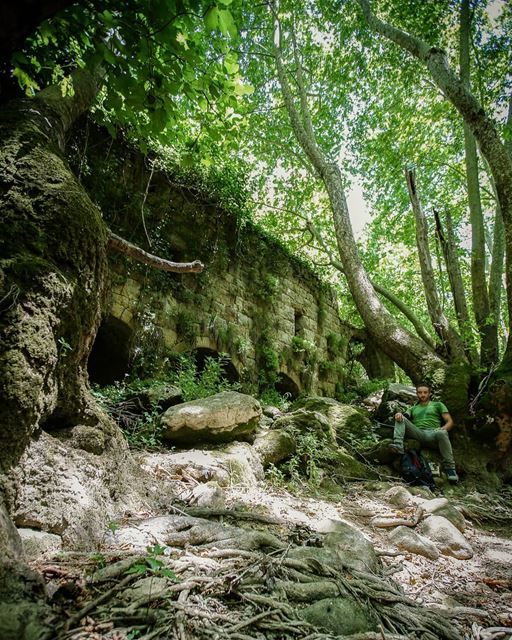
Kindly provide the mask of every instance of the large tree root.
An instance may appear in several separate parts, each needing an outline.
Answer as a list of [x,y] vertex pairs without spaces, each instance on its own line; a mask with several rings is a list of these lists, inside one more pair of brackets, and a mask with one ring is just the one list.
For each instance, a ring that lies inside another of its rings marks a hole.
[[[140,557],[129,558],[95,573],[88,579],[87,602],[82,602],[78,610],[67,614],[68,623],[60,626],[55,635],[58,640],[77,640],[84,637],[92,639],[123,637],[129,631],[137,630],[143,640],[174,637],[180,640],[265,640],[269,639],[330,640],[344,638],[354,640],[462,640],[460,626],[450,624],[446,614],[421,607],[407,596],[388,577],[354,571],[342,571],[322,561],[311,546],[311,558],[302,559],[291,557],[294,546],[269,533],[222,525],[191,517],[174,516],[173,531],[164,532],[168,546],[164,554],[155,557],[154,548],[140,563]],[[367,615],[369,621],[367,629],[343,635],[312,621],[306,613],[314,603],[352,603]],[[138,574],[128,574],[130,562],[136,562]],[[171,570],[178,578],[165,576]]]

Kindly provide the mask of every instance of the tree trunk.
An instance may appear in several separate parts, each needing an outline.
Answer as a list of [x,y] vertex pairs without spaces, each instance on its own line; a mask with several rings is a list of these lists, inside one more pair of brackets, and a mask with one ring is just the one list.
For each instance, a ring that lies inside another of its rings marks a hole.
[[[471,277],[473,301],[473,307],[476,323],[481,337],[480,344],[480,363],[486,370],[498,361],[498,340],[496,319],[491,313],[490,308],[486,274],[485,237],[480,191],[477,148],[476,142],[469,126],[464,121],[463,126],[464,130],[465,158],[467,189],[472,235],[471,264]],[[462,0],[460,15],[460,78],[466,88],[470,91],[470,35],[471,21],[469,0]]]
[[[469,335],[471,328],[461,271],[456,248],[457,246],[451,215],[447,210],[446,215],[446,234],[445,234],[439,213],[434,209],[434,213],[436,224],[436,234],[439,240],[442,250],[446,266],[456,313],[459,330],[467,347],[466,351],[469,357],[473,350],[469,343],[472,342]],[[470,359],[476,362],[475,356],[471,355]]]
[[284,68],[280,46],[280,26],[276,16],[274,37],[276,66],[285,104],[294,133],[305,154],[324,183],[330,202],[340,261],[357,308],[374,342],[416,382],[428,379],[435,387],[446,389],[452,398],[453,412],[462,412],[467,399],[467,372],[463,363],[454,364],[453,372],[448,375],[448,365],[421,340],[402,327],[381,303],[359,258],[351,226],[341,173],[337,165],[328,161],[316,143],[302,75],[302,69],[295,46],[294,48],[296,79],[300,102],[300,110],[296,107]]
[[31,435],[39,428],[81,419],[86,424],[100,419],[87,390],[86,362],[100,318],[103,285],[107,270],[106,250],[107,240],[106,229],[99,210],[91,201],[70,170],[61,154],[66,132],[74,120],[88,108],[97,91],[97,83],[91,74],[80,72],[75,75],[73,97],[62,97],[58,88],[50,87],[31,100],[24,100],[6,105],[0,116],[0,202],[4,214],[1,234],[1,268],[0,365],[3,373],[0,383],[2,401],[0,405],[0,467],[4,472],[17,462]]
[[509,334],[506,351],[502,363],[504,371],[512,368],[512,332],[510,328],[512,324],[512,160],[509,156],[493,121],[486,113],[482,106],[457,75],[449,66],[444,51],[434,47],[417,37],[413,36],[382,21],[373,14],[368,0],[358,0],[370,27],[408,51],[425,64],[434,81],[446,97],[459,112],[471,131],[488,163],[494,179],[502,214],[505,231],[506,259],[507,297],[509,315]]
[[421,273],[429,314],[435,330],[442,342],[448,358],[464,360],[465,356],[462,342],[456,332],[450,324],[442,309],[437,292],[433,268],[429,248],[428,227],[424,213],[418,196],[415,178],[415,171],[406,169],[406,177],[409,194],[415,218],[416,237]]

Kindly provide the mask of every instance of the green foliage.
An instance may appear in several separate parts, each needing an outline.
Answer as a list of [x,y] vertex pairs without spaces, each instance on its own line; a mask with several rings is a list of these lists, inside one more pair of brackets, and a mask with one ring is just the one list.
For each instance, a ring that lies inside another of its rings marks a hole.
[[260,394],[258,398],[262,405],[266,405],[273,406],[278,408],[282,411],[287,411],[291,403],[290,398],[285,395],[281,394],[276,390],[272,388],[268,388],[263,390]]
[[189,346],[194,346],[198,331],[198,326],[193,315],[186,310],[180,309],[176,316],[176,332],[179,339]]
[[134,404],[132,398],[142,391],[155,390],[153,391],[164,390],[165,382],[161,380],[143,380],[136,379],[134,380],[103,387],[93,385],[92,392],[99,404],[120,426],[127,441],[132,449],[157,450],[162,449],[161,434],[161,427],[158,419],[161,412],[158,406],[158,400],[154,401],[149,408],[141,409],[140,404]]
[[67,342],[63,336],[62,336],[58,339],[59,349],[59,353],[61,357],[66,355],[70,353],[73,349],[73,347]]
[[259,382],[259,386],[261,390],[274,388],[279,376],[279,356],[276,350],[271,328],[267,327],[260,333],[260,339],[258,343],[258,360],[259,374],[258,378]]
[[[231,383],[226,380],[224,368],[225,358],[206,357],[203,371],[199,371],[195,359],[186,355],[181,355],[174,359],[172,367],[167,363],[167,369],[157,378],[143,380],[136,378],[105,387],[93,386],[92,393],[103,408],[118,423],[131,447],[136,449],[157,450],[162,448],[161,435],[162,429],[159,418],[162,412],[159,403],[169,386],[175,386],[181,389],[184,401],[210,396],[221,391],[240,389],[240,383]],[[145,398],[145,404],[141,404],[140,398]]]
[[273,302],[277,293],[279,289],[279,278],[271,273],[265,273],[257,282],[254,294],[263,300],[267,302]]
[[165,562],[161,558],[165,551],[165,549],[158,544],[146,548],[147,554],[143,560],[144,561],[131,566],[126,573],[131,574],[146,575],[169,578],[175,582],[179,582],[178,578],[174,572],[166,566]]
[[178,367],[176,373],[170,376],[171,381],[182,390],[184,401],[186,401],[209,396],[222,391],[233,390],[240,390],[240,383],[229,383],[225,378],[224,367],[227,357],[222,355],[218,358],[210,357],[206,357],[204,368],[201,372],[198,372],[197,365],[194,359],[189,356],[183,355],[178,358]]
[[93,553],[89,555],[90,560],[96,563],[98,568],[101,569],[105,567],[106,565],[106,558],[104,554],[102,553]]
[[355,404],[379,390],[386,388],[389,382],[385,380],[373,379],[375,380],[349,380],[348,384],[343,388],[339,390],[339,394],[337,394],[337,400],[346,404]]
[[182,162],[192,164],[199,149],[204,163],[212,164],[212,140],[219,142],[238,132],[243,122],[240,106],[253,89],[241,76],[236,49],[239,37],[236,22],[239,10],[239,3],[219,4],[194,0],[157,2],[146,0],[136,2],[105,0],[98,9],[94,4],[75,4],[40,25],[27,41],[23,49],[13,57],[14,75],[29,95],[50,84],[60,83],[62,94],[69,94],[75,90],[68,74],[69,68],[103,68],[103,82],[94,111],[96,119],[107,126],[112,134],[120,127],[132,133],[143,150],[148,149],[148,141],[157,137],[159,144],[166,143],[180,147]]
[[318,350],[315,344],[310,341],[299,336],[294,336],[292,339],[292,349],[293,353],[297,354],[301,354],[303,361],[306,366],[313,367],[318,361]]
[[270,465],[266,475],[268,481],[278,486],[285,486],[291,490],[296,491],[305,486],[314,489],[319,487],[323,476],[322,470],[326,465],[335,460],[336,456],[333,446],[329,441],[328,435],[322,432],[303,432],[293,428],[291,432],[296,442],[296,452],[278,467]]
[[326,337],[327,349],[329,354],[331,358],[336,358],[343,355],[346,344],[346,338],[342,335],[334,332],[330,332]]

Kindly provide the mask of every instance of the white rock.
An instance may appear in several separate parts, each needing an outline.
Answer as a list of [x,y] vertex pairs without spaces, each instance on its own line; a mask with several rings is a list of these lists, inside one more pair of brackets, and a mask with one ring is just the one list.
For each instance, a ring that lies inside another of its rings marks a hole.
[[325,519],[319,524],[320,530],[327,532],[324,539],[325,548],[333,549],[342,562],[344,566],[365,571],[373,572],[377,570],[379,562],[372,543],[357,529],[351,525],[343,521],[339,520]]
[[239,483],[244,486],[252,486],[264,477],[263,467],[253,447],[247,443],[232,443],[223,447],[212,450],[193,449],[169,454],[149,454],[143,458],[141,463],[144,470],[158,474],[161,470],[165,472],[162,477],[191,478],[202,483],[213,481],[217,482],[219,486],[224,487]]
[[201,507],[206,507],[214,509],[223,509],[225,505],[225,500],[224,493],[216,481],[212,481],[205,484],[196,485],[192,491],[192,495],[188,503]]
[[446,498],[442,497],[422,502],[422,506],[427,514],[442,516],[448,520],[463,534],[466,525],[464,517]]
[[164,413],[161,419],[163,429],[162,438],[174,442],[192,443],[209,441],[222,442],[233,440],[238,437],[247,435],[254,431],[260,419],[262,413],[260,403],[251,396],[232,391],[218,393],[209,397],[173,406]]
[[35,559],[47,553],[58,552],[62,550],[62,538],[58,535],[38,530],[27,528],[19,528],[18,532],[21,538],[25,555],[30,559]]
[[418,534],[410,528],[405,526],[399,526],[392,531],[390,535],[390,539],[396,547],[414,554],[424,556],[430,559],[437,559],[441,554],[433,542]]
[[116,518],[120,512],[140,510],[146,504],[145,483],[124,442],[113,431],[108,450],[100,456],[86,451],[73,448],[69,443],[61,441],[43,431],[26,449],[12,475],[16,490],[12,514],[13,520],[17,527],[37,529],[60,535],[65,545],[74,548],[88,547],[101,541],[108,521]]
[[409,506],[414,503],[414,499],[410,492],[404,487],[400,486],[394,486],[389,489],[384,493],[383,498],[386,502],[392,505],[397,506],[401,508]]
[[455,526],[448,520],[444,517],[436,515],[431,515],[423,521],[421,528],[421,532],[427,537],[434,542],[443,555],[451,556],[458,559],[470,559],[473,555],[473,550],[469,543]]

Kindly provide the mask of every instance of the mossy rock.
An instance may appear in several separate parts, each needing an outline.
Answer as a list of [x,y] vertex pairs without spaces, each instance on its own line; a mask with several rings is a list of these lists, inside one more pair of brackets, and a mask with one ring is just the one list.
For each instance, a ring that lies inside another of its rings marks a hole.
[[342,636],[373,631],[377,630],[377,621],[375,616],[362,604],[350,597],[339,597],[337,598],[328,598],[318,601],[302,610],[300,614],[304,619],[315,627],[338,636]]
[[299,399],[293,404],[293,410],[303,409],[321,414],[327,418],[332,435],[338,442],[342,443],[348,439],[351,441],[364,440],[372,431],[372,426],[370,420],[358,409],[350,405],[343,404],[331,398],[316,396],[311,396]]
[[323,414],[314,410],[301,408],[297,410],[288,413],[281,417],[277,418],[273,424],[273,429],[278,430],[285,430],[289,429],[296,430],[301,433],[313,432],[319,434],[331,434],[330,423]]

